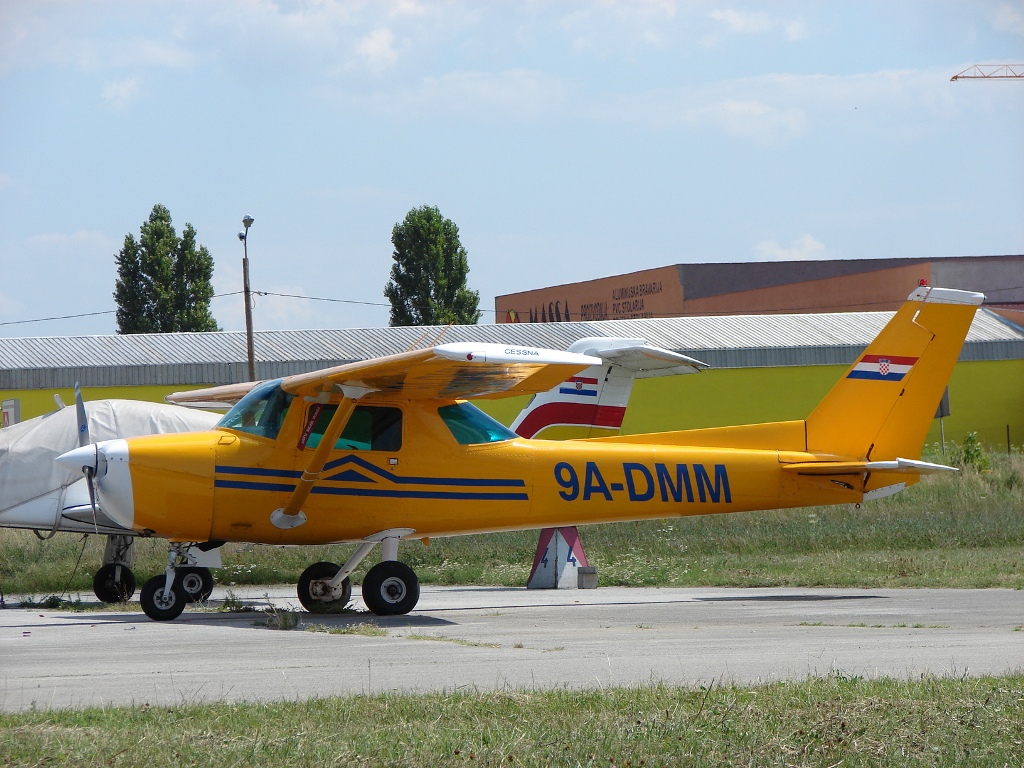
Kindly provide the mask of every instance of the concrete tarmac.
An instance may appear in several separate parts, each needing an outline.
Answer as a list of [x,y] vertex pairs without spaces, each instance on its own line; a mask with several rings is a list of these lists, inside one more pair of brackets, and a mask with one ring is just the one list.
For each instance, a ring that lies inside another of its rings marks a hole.
[[258,626],[271,606],[280,612],[299,608],[292,587],[235,587],[232,592],[252,611],[217,611],[227,594],[219,588],[206,609],[189,608],[177,621],[158,623],[135,611],[56,611],[10,607],[0,611],[0,711],[119,705],[174,705],[217,700],[290,700],[361,693],[625,686],[659,682],[689,686],[801,679],[833,672],[870,677],[962,676],[1024,671],[1024,590],[762,589],[638,589],[605,587],[594,590],[533,591],[513,588],[427,586],[415,611],[407,616],[382,618],[361,611],[333,616],[299,613],[300,627],[287,632]]

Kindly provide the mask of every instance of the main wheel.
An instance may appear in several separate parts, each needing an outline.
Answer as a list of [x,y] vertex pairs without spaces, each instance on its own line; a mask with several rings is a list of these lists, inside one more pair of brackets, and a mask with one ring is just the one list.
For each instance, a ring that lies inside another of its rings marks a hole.
[[176,581],[180,583],[186,594],[189,602],[205,602],[212,594],[214,583],[210,569],[205,567],[184,567],[176,569]]
[[165,575],[161,574],[150,579],[143,586],[140,593],[140,603],[147,616],[156,621],[168,621],[177,618],[182,612],[188,600],[187,594],[176,577],[169,592],[165,594],[164,587],[166,580]]
[[108,603],[126,602],[136,593],[136,582],[133,572],[128,566],[117,563],[111,563],[102,566],[95,574],[93,582],[94,593],[101,602]]
[[301,574],[297,587],[297,594],[300,604],[310,613],[326,613],[339,611],[346,608],[351,598],[352,586],[349,578],[345,578],[338,587],[332,590],[328,585],[341,569],[339,565],[329,562],[319,562],[311,565]]
[[409,613],[417,604],[420,593],[418,578],[410,566],[398,561],[382,561],[370,569],[365,576],[362,583],[363,600],[369,610],[376,615],[403,615]]

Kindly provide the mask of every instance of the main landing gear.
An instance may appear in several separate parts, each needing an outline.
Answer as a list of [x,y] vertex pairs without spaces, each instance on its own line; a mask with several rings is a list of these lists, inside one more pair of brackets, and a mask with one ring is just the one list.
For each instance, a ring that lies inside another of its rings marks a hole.
[[168,553],[168,564],[163,574],[154,577],[145,582],[140,593],[140,603],[147,616],[156,621],[166,621],[175,619],[180,615],[188,603],[206,601],[213,592],[213,579],[209,568],[197,566],[195,558],[189,551],[190,543],[171,543]]
[[350,575],[378,541],[382,547],[382,561],[370,568],[363,580],[362,589],[364,604],[375,615],[403,615],[409,613],[417,604],[420,594],[419,581],[411,567],[397,560],[398,544],[401,538],[415,532],[410,529],[391,529],[367,538],[342,567],[330,562],[315,563],[304,571],[298,582],[298,599],[306,610],[316,613],[340,611],[347,607],[352,591]]

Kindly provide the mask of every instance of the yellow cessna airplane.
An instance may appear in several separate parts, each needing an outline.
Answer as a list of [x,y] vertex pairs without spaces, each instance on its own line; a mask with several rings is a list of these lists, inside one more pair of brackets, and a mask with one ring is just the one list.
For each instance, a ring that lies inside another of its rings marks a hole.
[[600,360],[576,353],[492,344],[446,344],[252,385],[231,385],[170,396],[175,403],[235,404],[212,431],[111,440],[74,449],[57,460],[85,471],[105,512],[121,526],[171,541],[165,574],[147,581],[140,594],[143,610],[156,621],[176,618],[188,602],[174,571],[189,566],[188,547],[233,541],[285,545],[359,542],[358,548],[345,564],[315,563],[301,575],[298,600],[310,610],[349,602],[352,572],[378,542],[383,559],[367,571],[362,582],[363,601],[374,614],[404,614],[415,608],[420,586],[413,570],[398,560],[399,541],[474,533],[864,501],[899,491],[925,474],[952,468],[920,461],[922,442],[983,294],[922,286],[918,288],[812,413],[804,420],[638,435],[559,441],[522,439],[466,401],[546,391]]

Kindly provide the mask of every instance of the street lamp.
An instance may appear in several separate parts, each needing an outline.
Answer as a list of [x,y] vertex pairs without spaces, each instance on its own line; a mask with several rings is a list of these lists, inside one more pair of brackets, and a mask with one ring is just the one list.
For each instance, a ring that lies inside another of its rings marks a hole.
[[256,381],[254,347],[253,340],[252,309],[250,292],[249,265],[247,253],[247,235],[250,227],[254,221],[253,216],[246,214],[242,220],[244,231],[238,233],[238,237],[243,243],[244,254],[243,259],[243,287],[245,310],[248,373],[248,381]]

